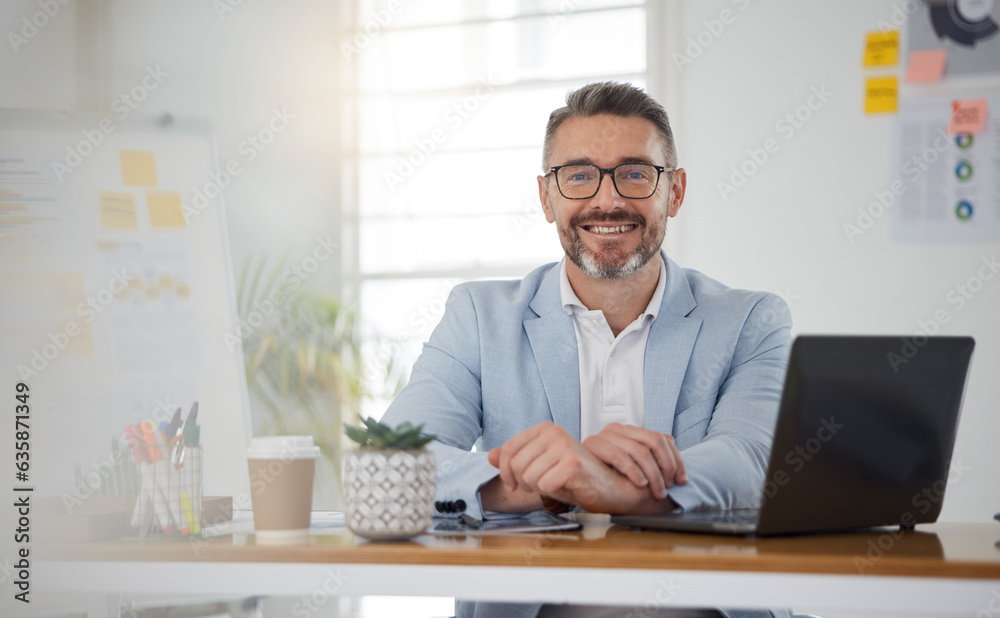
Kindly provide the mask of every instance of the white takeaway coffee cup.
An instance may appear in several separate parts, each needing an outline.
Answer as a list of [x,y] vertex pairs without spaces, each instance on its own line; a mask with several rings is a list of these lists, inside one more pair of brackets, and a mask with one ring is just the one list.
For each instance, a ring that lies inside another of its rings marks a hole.
[[267,543],[296,542],[309,535],[316,458],[319,454],[319,447],[315,446],[312,436],[270,436],[254,438],[247,451],[255,532],[258,542]]

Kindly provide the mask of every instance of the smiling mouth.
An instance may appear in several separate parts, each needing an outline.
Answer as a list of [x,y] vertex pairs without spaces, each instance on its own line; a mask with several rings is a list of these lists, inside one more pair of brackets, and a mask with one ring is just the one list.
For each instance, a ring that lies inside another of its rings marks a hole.
[[629,232],[635,229],[638,226],[635,224],[626,224],[622,225],[611,226],[593,225],[583,225],[582,228],[590,232],[598,234],[616,234]]

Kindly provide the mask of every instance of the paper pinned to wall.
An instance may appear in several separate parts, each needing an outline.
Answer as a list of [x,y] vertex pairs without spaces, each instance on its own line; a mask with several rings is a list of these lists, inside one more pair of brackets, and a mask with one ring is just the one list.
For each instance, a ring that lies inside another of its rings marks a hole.
[[945,49],[932,49],[926,50],[910,51],[907,70],[904,80],[909,83],[934,83],[940,81],[944,73],[947,60],[947,53]]
[[952,101],[952,112],[948,132],[953,135],[962,134],[981,134],[987,123],[987,98],[978,98],[973,99]]
[[155,156],[152,151],[123,150],[119,151],[120,156],[123,184],[127,186],[157,186],[158,182]]
[[176,191],[148,191],[146,195],[147,206],[151,228],[184,227],[186,223],[180,193]]
[[865,85],[865,114],[886,113],[893,113],[897,111],[898,93],[898,77],[887,77],[867,78]]
[[[939,94],[909,97],[900,102],[900,109],[894,125],[892,175],[886,196],[891,206],[879,207],[890,211],[892,236],[895,240],[922,242],[951,241],[1000,241],[1000,121],[986,118],[986,128],[980,134],[964,133],[952,134],[948,131],[954,96]],[[989,95],[983,99],[995,108],[1000,104],[1000,95]],[[959,100],[979,99],[974,92]]]
[[874,67],[893,66],[897,63],[899,47],[899,31],[895,30],[888,31],[873,31],[867,33],[863,66],[868,67]]
[[99,195],[99,202],[101,225],[106,228],[138,230],[138,221],[135,196],[131,193],[123,192],[101,191]]

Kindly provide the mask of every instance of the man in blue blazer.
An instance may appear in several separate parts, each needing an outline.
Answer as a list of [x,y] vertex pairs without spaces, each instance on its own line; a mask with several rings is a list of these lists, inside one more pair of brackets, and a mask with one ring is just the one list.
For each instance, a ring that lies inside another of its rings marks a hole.
[[[453,289],[444,315],[413,368],[411,379],[386,412],[385,421],[422,423],[438,440],[431,445],[438,462],[437,510],[444,515],[466,513],[478,518],[496,513],[579,508],[592,512],[637,514],[682,510],[752,507],[760,500],[790,343],[790,315],[784,302],[772,294],[731,289],[696,271],[681,268],[661,250],[667,219],[678,215],[686,188],[686,172],[679,167],[665,110],[641,90],[625,84],[599,82],[569,93],[566,106],[550,114],[538,192],[548,222],[555,223],[567,259],[538,268],[521,280],[466,283]],[[536,615],[538,605],[489,609],[460,604],[459,615]]]

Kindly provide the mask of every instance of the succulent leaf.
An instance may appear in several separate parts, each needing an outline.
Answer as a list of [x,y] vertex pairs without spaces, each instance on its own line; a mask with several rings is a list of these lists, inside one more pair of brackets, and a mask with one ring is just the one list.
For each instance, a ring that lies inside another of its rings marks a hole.
[[363,448],[396,448],[406,450],[422,448],[437,436],[422,433],[423,424],[415,426],[409,422],[405,422],[394,428],[370,418],[362,419],[363,427],[352,426],[345,424],[345,432],[349,439],[357,443]]

